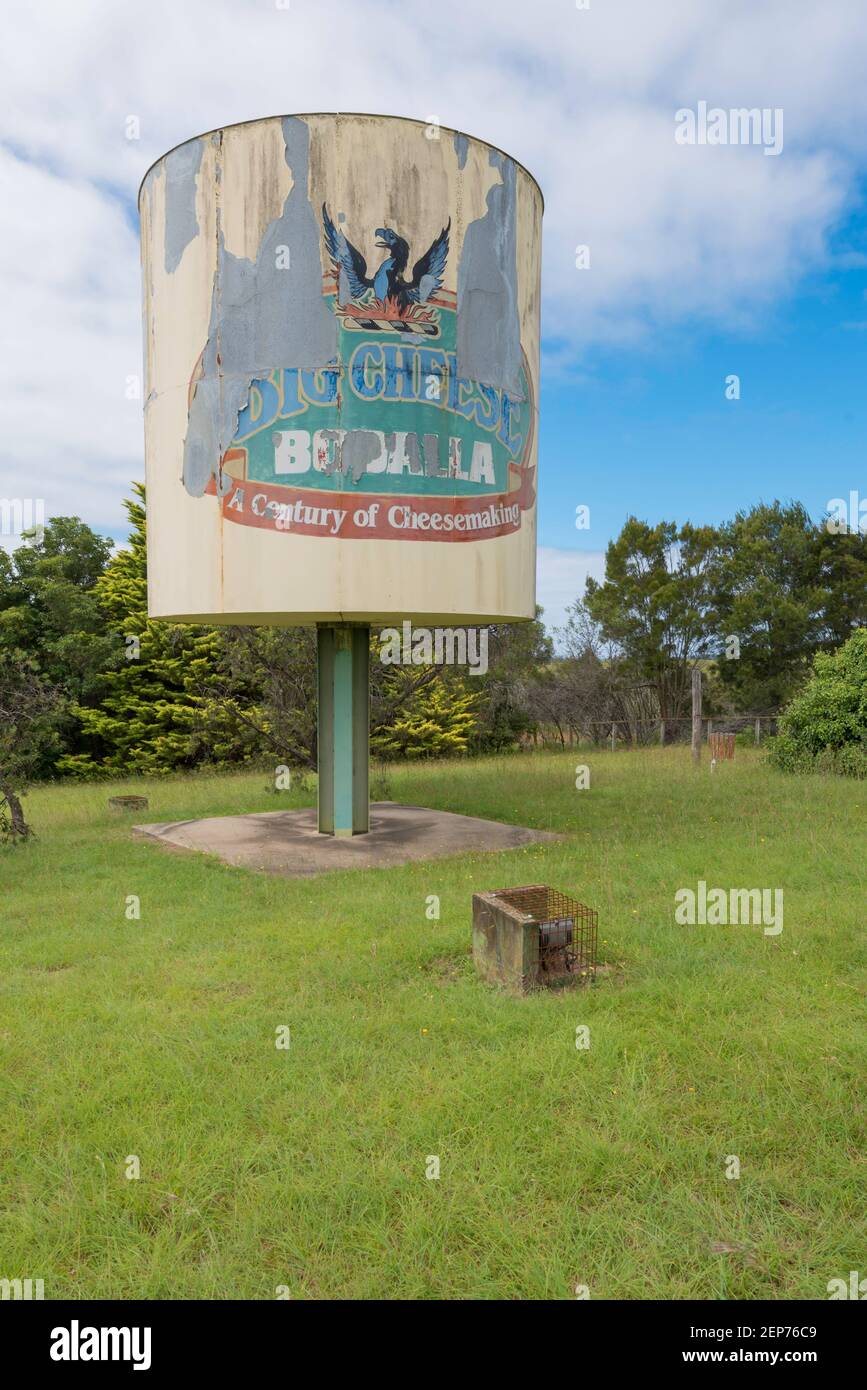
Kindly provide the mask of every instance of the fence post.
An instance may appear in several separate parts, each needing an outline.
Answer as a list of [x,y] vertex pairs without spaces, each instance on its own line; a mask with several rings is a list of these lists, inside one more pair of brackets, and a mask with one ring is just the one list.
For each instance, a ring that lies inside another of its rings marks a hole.
[[612,723],[611,732],[611,751],[614,752],[616,745],[616,723]]
[[755,743],[756,745],[760,744],[761,738],[761,720],[758,716],[755,721]]
[[692,673],[692,762],[696,765],[700,763],[701,747],[702,719],[701,711],[702,705],[702,675],[699,669],[695,668]]
[[660,745],[664,746],[665,740],[665,720],[660,721],[660,732],[659,737]]

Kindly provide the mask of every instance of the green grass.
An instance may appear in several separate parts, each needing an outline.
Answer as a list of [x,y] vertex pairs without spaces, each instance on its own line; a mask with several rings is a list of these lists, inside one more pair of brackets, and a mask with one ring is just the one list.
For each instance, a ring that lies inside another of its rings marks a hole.
[[[304,798],[267,792],[265,774],[35,789],[25,802],[38,839],[0,852],[0,1045],[0,1277],[44,1278],[46,1298],[267,1298],[284,1284],[295,1298],[571,1298],[579,1282],[596,1298],[826,1298],[827,1280],[866,1268],[858,1082],[863,1070],[862,994],[866,786],[839,778],[787,779],[742,749],[735,764],[693,772],[686,749],[589,754],[591,790],[574,790],[575,755],[535,755],[396,770],[392,798],[566,832],[567,839],[521,850],[299,881],[266,877],[130,837],[131,818],[107,810],[107,795],[133,790],[150,796],[149,821],[273,809]],[[472,891],[544,880],[598,908],[604,974],[592,988],[513,999],[476,980],[469,954]],[[785,931],[775,938],[752,926],[675,926],[674,892],[702,878],[712,885],[785,889]],[[575,1026],[590,1025],[591,1049],[575,1050]],[[141,922],[125,920],[127,896],[141,898]],[[440,895],[441,920],[426,919],[427,895]],[[440,1156],[441,1179],[425,1178],[427,1156]],[[274,1047],[280,1024],[292,1030],[289,1051]],[[141,1179],[125,1177],[127,1155],[139,1156]],[[741,1178],[726,1180],[724,1161],[739,1156]]]

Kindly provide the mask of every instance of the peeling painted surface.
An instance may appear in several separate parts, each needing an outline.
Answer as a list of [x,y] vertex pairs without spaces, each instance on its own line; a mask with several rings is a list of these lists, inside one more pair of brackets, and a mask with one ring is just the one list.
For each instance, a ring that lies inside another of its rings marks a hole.
[[[267,229],[254,262],[226,251],[222,228],[218,226],[218,266],[211,304],[210,327],[202,358],[202,378],[196,384],[190,410],[184,457],[184,483],[192,496],[202,496],[220,460],[234,438],[240,413],[247,401],[252,381],[267,374],[276,362],[288,367],[318,368],[326,366],[337,354],[337,325],[321,294],[320,228],[308,196],[309,131],[303,120],[284,118],[285,160],[294,178],[281,215]],[[218,480],[220,493],[231,485]]]
[[286,143],[281,121],[272,120],[257,123],[255,139],[251,139],[246,127],[228,128],[219,135],[221,154],[219,173],[223,174],[231,191],[229,196],[221,198],[220,222],[225,250],[236,256],[254,261],[269,225],[280,217],[295,180],[286,160]]
[[153,616],[192,621],[287,623],[349,619],[369,622],[407,612],[418,619],[476,622],[532,617],[535,609],[535,475],[538,432],[539,257],[542,205],[534,180],[506,155],[455,131],[430,141],[424,123],[385,117],[321,115],[271,118],[210,133],[170,153],[146,176],[141,194],[146,375],[145,425],[149,516],[149,608]]
[[200,138],[179,147],[165,163],[165,178],[166,182],[165,267],[169,274],[176,269],[187,246],[198,233],[198,225],[196,214],[196,184],[201,164],[204,144]]
[[517,236],[515,187],[516,165],[506,157],[493,149],[490,153],[490,164],[500,171],[502,182],[488,193],[486,214],[466,229],[458,279],[458,370],[462,376],[504,389],[515,399],[523,398],[520,376],[521,364],[521,338],[518,311],[517,273]]

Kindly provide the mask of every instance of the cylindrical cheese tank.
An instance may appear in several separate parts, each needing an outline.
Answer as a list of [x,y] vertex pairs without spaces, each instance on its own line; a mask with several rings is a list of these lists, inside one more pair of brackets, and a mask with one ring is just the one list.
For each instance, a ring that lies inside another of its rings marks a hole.
[[231,126],[186,141],[151,166],[140,191],[145,335],[145,420],[150,615],[184,621],[285,624],[383,621],[402,614],[427,623],[521,620],[535,615],[535,532],[542,196],[531,175],[502,151],[464,134],[407,119],[368,115],[319,114],[277,117]]

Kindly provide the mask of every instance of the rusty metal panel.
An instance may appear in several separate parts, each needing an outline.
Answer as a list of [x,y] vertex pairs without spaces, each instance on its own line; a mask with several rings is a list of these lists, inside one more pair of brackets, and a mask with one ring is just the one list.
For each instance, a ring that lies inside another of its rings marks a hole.
[[535,520],[537,475],[541,194],[531,175],[504,153],[473,138],[411,120],[374,116],[312,115],[270,118],[211,132],[173,149],[149,170],[140,189],[146,377],[145,428],[149,526],[149,607],[152,617],[234,622],[380,621],[404,614],[418,620],[478,622],[531,618],[535,611]]

